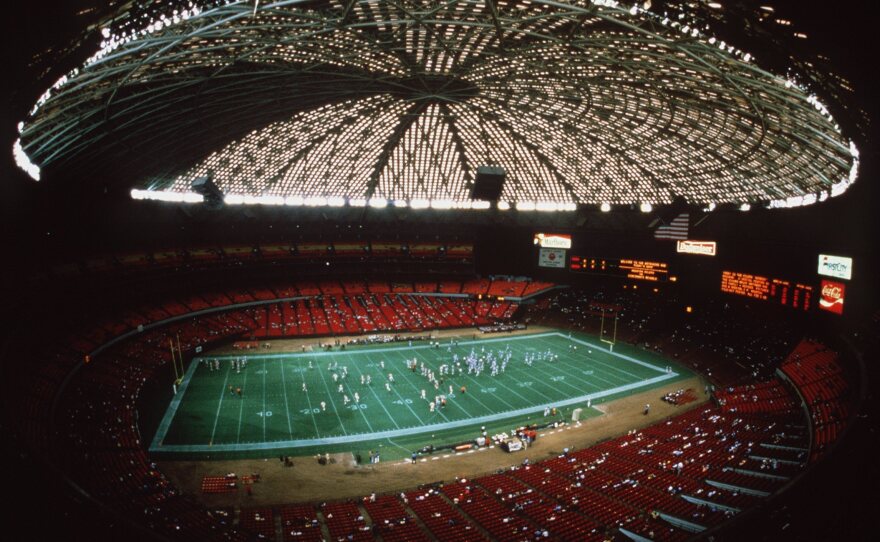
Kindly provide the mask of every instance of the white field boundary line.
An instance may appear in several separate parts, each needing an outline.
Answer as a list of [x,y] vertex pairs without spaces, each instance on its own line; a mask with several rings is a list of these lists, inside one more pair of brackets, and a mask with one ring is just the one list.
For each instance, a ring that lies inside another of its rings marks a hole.
[[[573,337],[569,339],[566,335],[555,331],[552,335],[556,335],[581,344],[586,346],[590,346],[594,348],[599,348],[613,356],[662,373],[667,374],[666,370],[659,367],[639,360],[630,356],[614,352],[607,351],[605,348]],[[668,374],[679,375],[674,372]]]
[[[430,431],[437,431],[490,422],[543,410],[547,407],[556,408],[580,403],[651,385],[680,376],[675,372],[667,373],[665,369],[639,360],[627,355],[609,351],[598,345],[558,332],[544,333],[459,342],[458,345],[478,344],[503,341],[524,340],[542,337],[557,336],[590,347],[600,349],[613,356],[659,372],[660,376],[557,402],[529,407],[468,419],[372,433],[361,433],[342,436],[311,439],[299,439],[242,445],[237,444],[199,445],[162,445],[165,435],[196,365],[202,359],[235,359],[243,356],[214,356],[194,359],[180,388],[159,428],[149,451],[190,452],[263,450],[349,443],[367,439],[394,438]],[[263,354],[254,356],[255,359],[270,359],[338,355],[343,351],[312,353]],[[429,345],[413,346],[401,345],[393,348],[368,349],[343,352],[349,355],[434,348]]]
[[[201,356],[193,358],[197,360],[208,359],[230,360],[246,357],[250,360],[302,358],[311,358],[331,356],[337,356],[341,354],[358,355],[406,350],[436,349],[429,345],[417,345],[409,346],[405,344],[400,344],[394,347],[382,348],[368,348],[352,350],[340,350],[309,352],[292,352],[273,354],[256,353],[250,355],[246,353],[231,355]],[[553,336],[566,337],[558,332],[547,332],[543,333],[462,341],[455,343],[459,345],[473,345],[505,341],[511,341]],[[450,343],[440,340],[440,348],[446,348]],[[420,340],[415,343],[424,342]]]
[[160,423],[150,447],[151,450],[160,447],[176,414],[185,392],[200,362],[196,360],[192,360],[185,376],[178,389],[177,394],[173,397],[168,409]]

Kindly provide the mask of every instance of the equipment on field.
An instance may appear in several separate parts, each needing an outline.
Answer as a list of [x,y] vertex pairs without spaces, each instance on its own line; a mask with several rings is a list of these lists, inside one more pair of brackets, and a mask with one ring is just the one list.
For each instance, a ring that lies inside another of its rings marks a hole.
[[513,438],[508,440],[502,445],[506,451],[511,453],[515,451],[523,450],[523,445],[521,440],[517,438]]

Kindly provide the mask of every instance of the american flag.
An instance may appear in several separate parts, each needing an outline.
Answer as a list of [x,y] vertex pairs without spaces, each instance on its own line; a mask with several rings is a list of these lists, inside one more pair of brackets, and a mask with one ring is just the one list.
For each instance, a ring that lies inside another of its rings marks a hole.
[[680,240],[688,240],[689,222],[689,214],[687,213],[680,214],[667,225],[661,225],[656,228],[654,235],[655,239]]

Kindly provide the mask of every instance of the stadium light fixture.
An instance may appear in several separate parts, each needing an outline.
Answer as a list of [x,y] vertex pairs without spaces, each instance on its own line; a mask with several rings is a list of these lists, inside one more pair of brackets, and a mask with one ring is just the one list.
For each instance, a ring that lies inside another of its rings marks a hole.
[[600,209],[602,212],[606,213],[611,211],[611,204],[606,202],[601,204]]
[[640,206],[640,211],[644,213],[648,213],[652,211],[653,207],[650,203],[641,203]]
[[16,139],[13,148],[13,155],[16,165],[30,176],[33,180],[38,181],[40,180],[40,168],[32,162],[22,148],[20,139]]
[[204,201],[203,195],[191,192],[156,191],[146,190],[132,189],[130,193],[131,198],[137,200],[150,200],[174,203],[200,203]]

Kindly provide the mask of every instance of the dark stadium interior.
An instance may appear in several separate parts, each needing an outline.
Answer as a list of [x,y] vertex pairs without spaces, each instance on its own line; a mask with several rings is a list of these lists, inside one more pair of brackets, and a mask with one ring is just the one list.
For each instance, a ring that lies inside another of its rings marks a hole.
[[[0,128],[0,215],[4,251],[0,353],[4,388],[0,424],[6,495],[2,525],[11,540],[171,540],[166,531],[158,535],[72,482],[64,468],[45,459],[66,454],[52,447],[66,442],[61,426],[52,427],[41,451],[28,446],[16,426],[18,386],[30,385],[21,366],[44,361],[23,358],[61,340],[54,332],[72,333],[79,322],[157,301],[220,289],[273,287],[304,280],[460,281],[496,275],[519,276],[573,287],[555,298],[544,316],[552,323],[596,332],[595,321],[553,311],[563,306],[582,307],[592,301],[615,303],[644,320],[628,322],[639,343],[660,343],[677,334],[693,348],[716,349],[722,364],[728,347],[740,353],[770,352],[774,358],[755,362],[755,372],[769,377],[802,337],[816,337],[840,352],[850,366],[862,369],[851,392],[856,404],[840,442],[822,460],[811,464],[794,486],[698,539],[722,540],[874,540],[880,474],[876,456],[880,415],[876,391],[880,345],[880,256],[876,249],[880,227],[877,141],[877,72],[873,49],[873,4],[867,0],[821,3],[773,0],[778,14],[789,19],[811,38],[785,41],[792,55],[817,54],[852,84],[852,94],[827,100],[830,111],[861,150],[858,180],[843,195],[800,208],[739,210],[729,203],[708,214],[691,205],[699,238],[718,241],[718,256],[709,259],[675,253],[671,243],[654,239],[655,218],[668,223],[681,209],[660,204],[647,214],[633,204],[602,213],[596,205],[581,205],[573,212],[466,211],[412,208],[227,206],[223,208],[133,200],[129,193],[139,179],[126,178],[127,167],[162,170],[166,161],[194,163],[217,147],[252,130],[243,124],[238,132],[213,133],[202,142],[202,155],[127,156],[118,146],[105,159],[114,166],[88,171],[88,164],[76,164],[76,172],[50,171],[37,183],[14,164],[12,149],[17,126],[51,82],[85,61],[98,45],[94,32],[81,44],[83,30],[97,26],[130,2],[111,0],[71,0],[58,5],[10,4],[3,24],[4,116]],[[722,270],[734,270],[815,285],[817,254],[846,254],[856,262],[843,317],[816,310],[808,312],[718,292]],[[201,265],[188,255],[185,263],[163,267],[155,262],[146,270],[124,267],[120,255],[236,246],[370,244],[388,241],[411,247],[423,243],[442,246],[440,254],[381,257],[376,249],[346,256],[336,248],[293,260],[259,255],[250,261],[221,255],[217,262]],[[571,254],[611,259],[628,258],[668,262],[678,281],[642,285],[639,291],[620,289],[633,281],[536,266],[535,232],[571,234]],[[771,33],[749,28],[745,15],[761,2],[723,1],[727,16],[712,24],[716,34],[759,54],[778,45]],[[473,245],[472,257],[451,258],[444,252],[456,244]],[[91,270],[88,263],[101,257],[113,262],[107,270]],[[781,60],[762,67],[784,71],[787,64]],[[651,9],[662,12],[664,5],[689,3],[657,1]],[[268,111],[254,125],[273,122]],[[194,137],[206,127],[196,126],[184,136]],[[65,264],[77,269],[69,274],[57,272]],[[517,318],[538,313],[518,310]],[[183,153],[200,147],[192,142]]]

